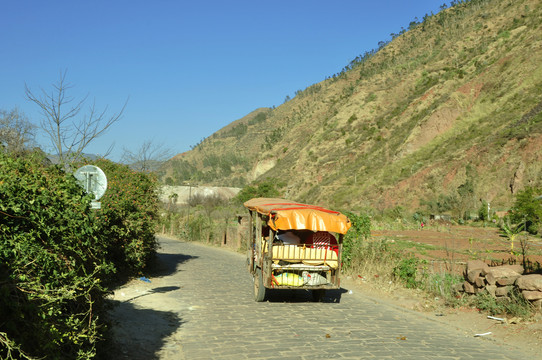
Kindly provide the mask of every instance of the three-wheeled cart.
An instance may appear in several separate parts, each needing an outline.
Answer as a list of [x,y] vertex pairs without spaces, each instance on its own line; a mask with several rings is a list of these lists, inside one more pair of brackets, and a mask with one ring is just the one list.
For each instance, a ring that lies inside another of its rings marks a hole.
[[289,200],[272,198],[254,198],[244,203],[250,214],[247,262],[249,271],[254,277],[254,300],[260,302],[265,299],[267,291],[271,289],[301,289],[312,290],[314,301],[319,301],[324,296],[326,289],[336,289],[340,287],[341,258],[343,237],[351,226],[349,219],[339,212],[326,209],[322,207],[294,202]]

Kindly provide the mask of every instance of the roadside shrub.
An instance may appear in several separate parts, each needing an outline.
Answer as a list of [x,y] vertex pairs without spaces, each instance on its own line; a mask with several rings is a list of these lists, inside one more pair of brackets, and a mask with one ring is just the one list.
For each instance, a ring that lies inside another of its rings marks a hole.
[[417,278],[418,268],[420,260],[414,257],[402,258],[397,265],[393,270],[394,277],[404,283],[407,288],[417,288],[420,284]]
[[345,270],[351,274],[355,274],[359,276],[374,277],[384,281],[391,281],[393,274],[393,268],[401,258],[402,253],[394,249],[386,239],[381,240],[370,240],[357,243],[351,250],[351,258],[348,263],[348,266],[345,265]]
[[180,228],[180,220],[184,215],[176,209],[163,208],[160,213],[159,220],[159,227],[162,234],[178,235]]
[[44,156],[37,153],[15,158],[0,151],[0,359],[36,358],[59,359],[90,359],[96,357],[98,344],[103,340],[106,328],[102,319],[104,312],[104,297],[117,269],[124,270],[130,275],[141,271],[154,253],[156,245],[154,234],[157,202],[154,179],[147,174],[135,173],[127,168],[104,160],[96,162],[107,174],[110,186],[102,200],[102,210],[90,210],[91,196],[84,193],[74,177],[57,166],[50,166]]
[[342,259],[343,263],[346,268],[350,267],[357,248],[362,246],[363,240],[367,240],[370,236],[371,221],[368,215],[360,215],[350,212],[343,213],[348,217],[352,225],[345,237],[343,241],[342,254]]
[[155,253],[157,246],[155,235],[158,223],[158,209],[157,180],[152,174],[134,171],[127,166],[102,159],[93,163],[103,170],[108,179],[108,188],[101,200],[101,209],[93,213],[96,228],[108,239],[107,258],[114,263],[118,271],[129,274],[140,274],[145,268]]
[[456,306],[464,302],[463,297],[458,297],[455,288],[455,286],[464,282],[464,277],[458,274],[442,273],[428,273],[421,281],[420,287],[430,294],[436,296],[441,297],[447,305]]
[[96,228],[89,213],[90,197],[85,194],[72,175],[66,173],[57,166],[44,167],[45,159],[36,153],[28,157],[12,158],[0,151],[0,336],[0,358],[4,359],[24,357],[23,352],[29,356],[44,357],[51,359],[87,359],[95,356],[97,343],[101,336],[99,317],[103,308],[102,299],[105,293],[102,282],[113,270],[113,265],[102,256],[107,252],[107,239]]
[[212,237],[212,221],[209,217],[204,215],[200,213],[195,213],[192,217],[188,217],[184,222],[182,226],[182,233],[179,235],[184,239],[191,241],[201,241],[213,238]]
[[507,314],[518,317],[526,318],[532,315],[532,305],[515,289],[509,293],[508,297],[497,298],[487,293],[481,293],[477,294],[473,301],[476,307],[487,312],[491,315],[498,315]]

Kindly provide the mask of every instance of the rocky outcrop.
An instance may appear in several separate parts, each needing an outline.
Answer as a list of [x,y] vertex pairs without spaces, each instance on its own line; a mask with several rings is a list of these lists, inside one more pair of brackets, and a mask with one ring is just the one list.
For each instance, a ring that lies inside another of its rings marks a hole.
[[542,305],[542,275],[536,274],[523,275],[525,269],[520,265],[505,265],[492,267],[480,260],[467,261],[467,266],[464,274],[465,280],[461,287],[457,290],[470,294],[476,294],[485,292],[495,297],[507,297],[514,288],[520,293],[536,307],[540,309]]
[[532,274],[530,275],[521,276],[516,282],[516,285],[526,299],[532,302],[536,306],[540,309],[542,306],[542,275],[538,274]]

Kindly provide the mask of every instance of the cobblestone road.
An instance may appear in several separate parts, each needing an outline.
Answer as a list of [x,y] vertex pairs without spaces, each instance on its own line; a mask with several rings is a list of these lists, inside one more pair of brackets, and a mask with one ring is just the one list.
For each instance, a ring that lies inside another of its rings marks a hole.
[[[302,291],[275,291],[267,302],[255,303],[252,297],[252,280],[246,269],[244,256],[226,250],[162,238],[159,257],[161,265],[159,272],[150,278],[150,283],[141,282],[141,290],[119,289],[114,297],[127,299],[119,302],[116,320],[118,328],[114,331],[121,337],[131,334],[131,339],[119,342],[119,357],[129,359],[263,359],[267,360],[352,359],[518,359],[527,358],[515,349],[478,337],[466,336],[458,331],[418,313],[389,305],[345,289],[330,291],[322,303],[311,302],[309,293]],[[140,330],[137,336],[132,335],[135,328]]]

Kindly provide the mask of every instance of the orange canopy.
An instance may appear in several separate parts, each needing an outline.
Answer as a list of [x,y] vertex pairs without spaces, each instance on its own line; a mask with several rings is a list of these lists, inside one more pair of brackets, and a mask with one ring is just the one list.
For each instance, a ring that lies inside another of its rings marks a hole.
[[268,215],[269,217],[268,225],[274,230],[302,230],[306,229],[314,231],[325,231],[346,234],[351,225],[349,219],[341,213],[323,208],[318,206],[299,203],[289,200],[273,198],[254,198],[244,203],[244,206],[261,214]]

